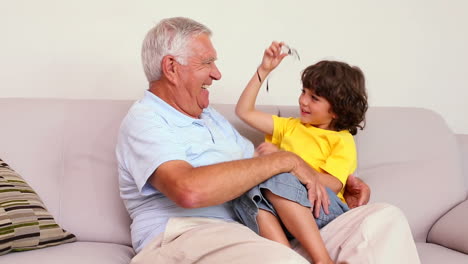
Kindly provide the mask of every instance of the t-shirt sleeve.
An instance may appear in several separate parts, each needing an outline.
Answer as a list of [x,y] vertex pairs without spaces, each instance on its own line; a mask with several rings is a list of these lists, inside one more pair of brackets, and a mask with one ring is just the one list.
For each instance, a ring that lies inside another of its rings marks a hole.
[[271,135],[266,135],[265,137],[265,141],[273,144],[279,147],[287,130],[288,127],[293,127],[292,123],[295,122],[295,118],[288,118],[280,117],[276,115],[272,115],[274,128],[273,129],[273,134]]
[[162,122],[158,122],[152,118],[141,118],[130,120],[121,131],[121,139],[119,143],[121,151],[121,156],[130,175],[132,175],[139,191],[144,195],[148,195],[154,193],[155,189],[148,183],[148,179],[159,166],[167,161],[176,160],[186,160],[187,158],[185,150],[178,138],[170,128],[166,126]]
[[338,178],[342,182],[343,186],[345,185],[347,180],[348,176],[354,172],[357,166],[357,157],[356,148],[355,144],[354,139],[351,134],[340,134],[333,137],[329,138],[332,149],[330,156],[326,160],[326,161],[320,168],[330,174]]

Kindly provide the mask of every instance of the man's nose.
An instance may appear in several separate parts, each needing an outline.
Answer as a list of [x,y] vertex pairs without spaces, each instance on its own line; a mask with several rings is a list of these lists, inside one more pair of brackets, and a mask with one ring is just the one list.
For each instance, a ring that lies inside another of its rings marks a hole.
[[220,80],[222,76],[221,73],[218,68],[214,63],[213,66],[210,76],[211,74],[211,77],[215,80]]

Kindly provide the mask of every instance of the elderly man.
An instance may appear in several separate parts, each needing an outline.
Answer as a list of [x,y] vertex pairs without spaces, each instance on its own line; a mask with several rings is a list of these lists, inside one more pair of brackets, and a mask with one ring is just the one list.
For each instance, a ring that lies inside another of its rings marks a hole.
[[[222,76],[215,63],[217,55],[210,39],[211,31],[203,25],[190,19],[178,17],[165,19],[148,32],[142,46],[142,60],[149,87],[144,96],[131,107],[121,126],[116,151],[119,168],[119,179],[121,196],[133,221],[131,228],[133,246],[137,254],[131,262],[139,263],[309,263],[302,256],[289,248],[261,237],[237,222],[229,202],[254,186],[279,173],[291,171],[308,189],[312,200],[317,200],[326,207],[328,199],[311,168],[295,154],[283,151],[264,156],[253,158],[253,145],[236,131],[227,120],[209,106],[209,86]],[[341,216],[320,231],[331,256],[335,261],[346,261],[350,263],[419,263],[418,257],[406,219],[398,209],[390,205],[378,204],[358,207]],[[345,197],[351,206],[367,202],[370,191],[366,185],[352,176]]]

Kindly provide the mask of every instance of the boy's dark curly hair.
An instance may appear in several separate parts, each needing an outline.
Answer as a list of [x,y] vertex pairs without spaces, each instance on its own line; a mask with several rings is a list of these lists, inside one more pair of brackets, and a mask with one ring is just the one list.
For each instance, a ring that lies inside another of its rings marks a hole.
[[367,95],[365,87],[365,79],[362,71],[357,67],[352,67],[346,63],[342,62],[325,60],[317,63],[306,68],[303,72],[301,78],[304,89],[311,89],[317,95],[325,98],[331,104],[331,110],[336,114],[337,118],[332,121],[331,126],[335,131],[347,130],[353,135],[357,134],[357,128],[363,129],[365,125],[365,114],[368,108]]

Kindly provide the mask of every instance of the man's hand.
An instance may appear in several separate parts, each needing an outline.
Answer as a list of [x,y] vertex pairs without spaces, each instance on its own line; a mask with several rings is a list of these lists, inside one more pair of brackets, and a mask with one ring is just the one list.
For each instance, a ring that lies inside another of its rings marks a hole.
[[369,186],[360,179],[352,175],[350,175],[347,180],[345,188],[344,197],[349,207],[352,208],[367,204],[369,202],[371,190],[370,190]]
[[317,218],[320,216],[320,208],[323,207],[325,214],[329,214],[329,210],[330,201],[328,195],[328,194],[325,188],[321,183],[317,181],[314,187],[311,185],[306,185],[306,187],[308,191],[308,198],[311,202],[313,215]]
[[314,216],[317,218],[320,216],[320,210],[322,207],[326,214],[330,214],[328,209],[330,202],[327,192],[324,187],[319,181],[319,177],[317,172],[298,156],[297,156],[297,162],[295,168],[290,172],[297,177],[300,182],[304,184],[307,189],[308,193],[308,198],[311,203]]

